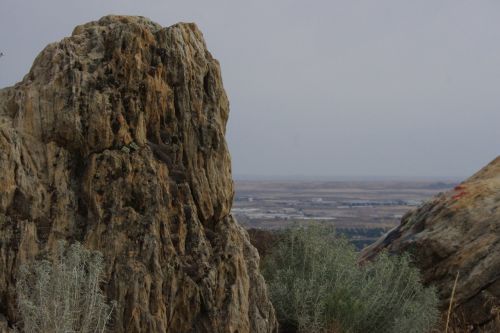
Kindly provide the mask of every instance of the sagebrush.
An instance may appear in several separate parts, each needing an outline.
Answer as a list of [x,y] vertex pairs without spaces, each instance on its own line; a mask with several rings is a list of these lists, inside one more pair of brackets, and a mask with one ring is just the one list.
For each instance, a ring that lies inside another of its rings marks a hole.
[[281,325],[288,331],[307,333],[313,332],[372,333],[428,333],[438,319],[438,300],[436,292],[433,288],[424,288],[421,282],[419,271],[412,267],[408,256],[393,256],[383,253],[373,262],[361,266],[357,264],[358,255],[353,246],[344,238],[335,236],[333,229],[322,226],[313,226],[306,228],[293,228],[283,233],[280,240],[271,253],[263,260],[263,272],[269,286],[271,298]]
[[17,288],[17,300],[21,319],[20,326],[23,332],[30,333],[64,333],[68,332],[83,333],[105,332],[113,307],[107,303],[100,287],[104,265],[101,253],[97,251],[90,251],[77,242],[68,247],[61,241],[57,255],[54,261],[42,260],[36,260],[30,264],[21,266],[18,277]]

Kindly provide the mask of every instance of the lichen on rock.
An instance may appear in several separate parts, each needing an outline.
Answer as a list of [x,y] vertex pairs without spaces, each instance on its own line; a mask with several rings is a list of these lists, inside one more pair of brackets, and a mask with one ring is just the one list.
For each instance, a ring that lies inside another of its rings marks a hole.
[[259,258],[246,233],[229,213],[234,195],[230,157],[224,135],[229,112],[229,103],[223,87],[219,64],[207,50],[202,34],[194,24],[177,24],[165,29],[143,17],[107,16],[99,20],[76,27],[71,36],[47,46],[35,60],[30,72],[15,86],[0,90],[0,329],[19,321],[15,303],[15,276],[19,266],[41,254],[54,252],[60,239],[80,242],[103,253],[106,264],[104,291],[109,298],[118,302],[111,328],[115,332],[276,332],[276,320],[258,264]]

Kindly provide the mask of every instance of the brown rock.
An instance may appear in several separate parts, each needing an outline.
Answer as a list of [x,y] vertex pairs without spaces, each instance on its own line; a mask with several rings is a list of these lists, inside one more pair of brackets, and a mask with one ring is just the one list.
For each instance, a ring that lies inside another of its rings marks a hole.
[[178,24],[165,29],[143,17],[108,16],[75,28],[72,36],[47,46],[35,60],[33,66],[22,82],[0,91],[0,331],[5,331],[6,320],[11,325],[18,320],[15,302],[15,278],[18,267],[40,253],[54,251],[58,240],[80,241],[90,248],[100,250],[104,255],[107,267],[104,288],[109,298],[118,302],[113,323],[113,332],[276,332],[276,321],[263,279],[258,270],[259,258],[247,235],[230,214],[233,195],[230,158],[224,136],[229,110],[229,103],[223,88],[219,65],[207,50],[201,33],[194,24]]
[[462,327],[468,327],[471,331],[500,332],[500,156],[487,166],[451,191],[437,196],[417,209],[410,212],[403,217],[401,224],[362,252],[362,260],[371,259],[384,248],[396,254],[407,250],[414,255],[417,264],[421,269],[426,283],[435,285],[439,290],[443,310],[448,307],[455,277],[459,274],[454,304],[454,312],[458,318]]

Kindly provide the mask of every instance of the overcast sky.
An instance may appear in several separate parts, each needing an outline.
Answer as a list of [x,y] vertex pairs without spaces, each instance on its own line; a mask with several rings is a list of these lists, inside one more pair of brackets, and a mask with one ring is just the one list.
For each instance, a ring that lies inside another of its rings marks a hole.
[[144,15],[166,27],[180,21],[196,22],[203,32],[210,51],[221,63],[224,82],[231,104],[228,138],[235,175],[339,177],[466,177],[500,154],[500,0],[400,0],[340,1],[248,0],[244,1],[92,0],[0,0],[0,50],[5,54],[0,60],[0,87],[14,84],[27,73],[36,55],[48,44],[71,34],[74,26],[111,14]]

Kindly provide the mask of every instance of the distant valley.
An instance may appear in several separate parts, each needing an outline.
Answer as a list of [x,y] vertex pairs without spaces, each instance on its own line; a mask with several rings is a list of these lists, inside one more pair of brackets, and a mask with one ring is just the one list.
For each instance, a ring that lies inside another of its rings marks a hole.
[[456,184],[450,181],[291,181],[235,180],[235,186],[236,192],[232,212],[243,226],[248,229],[276,230],[288,227],[298,223],[322,222],[331,223],[335,226],[338,232],[345,235],[360,249],[374,241],[383,234],[398,224],[404,214],[436,194],[453,188]]

